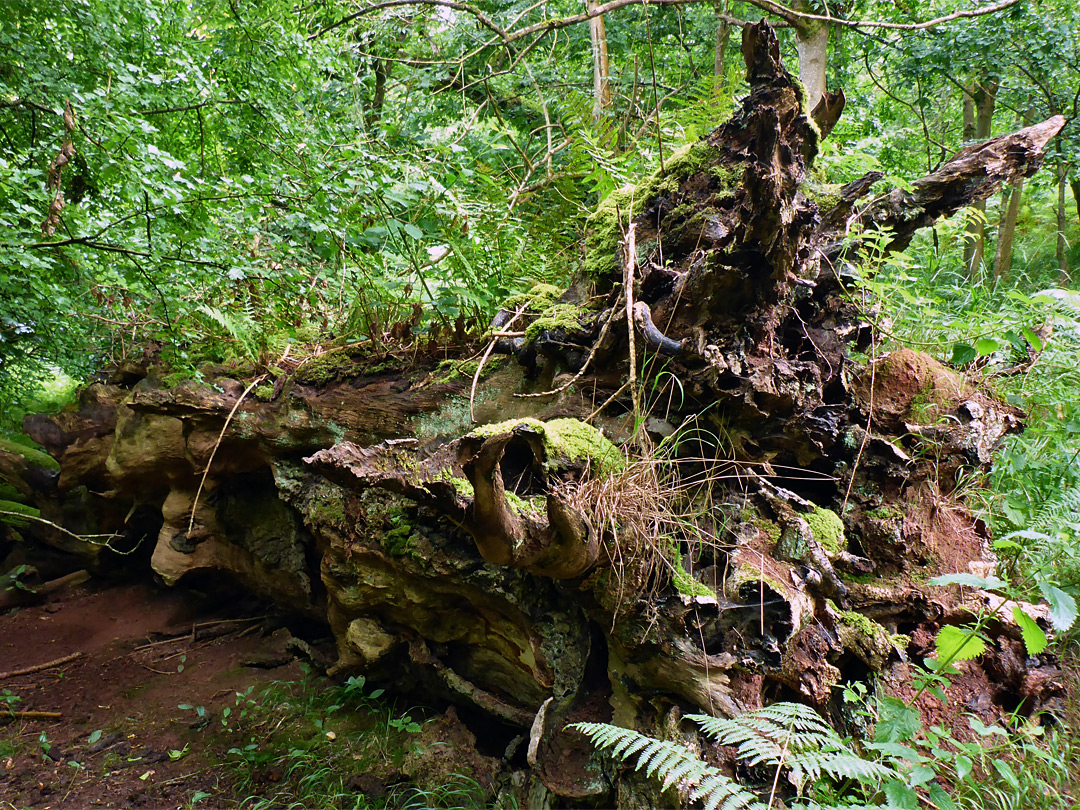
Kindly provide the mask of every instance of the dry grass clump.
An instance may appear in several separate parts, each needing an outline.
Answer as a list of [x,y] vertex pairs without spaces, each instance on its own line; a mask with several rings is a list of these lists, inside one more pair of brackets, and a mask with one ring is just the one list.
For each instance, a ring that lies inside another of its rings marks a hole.
[[[614,595],[616,605],[623,609],[639,599],[653,597],[674,583],[681,592],[692,582],[692,566],[697,561],[720,562],[727,545],[721,540],[724,526],[721,509],[714,504],[721,479],[732,479],[730,462],[714,462],[709,473],[701,473],[701,460],[675,458],[661,449],[642,457],[630,457],[621,471],[609,476],[593,476],[561,486],[558,496],[588,520],[591,531],[599,538],[603,555],[617,584]],[[694,589],[705,589],[701,583],[694,583]]]

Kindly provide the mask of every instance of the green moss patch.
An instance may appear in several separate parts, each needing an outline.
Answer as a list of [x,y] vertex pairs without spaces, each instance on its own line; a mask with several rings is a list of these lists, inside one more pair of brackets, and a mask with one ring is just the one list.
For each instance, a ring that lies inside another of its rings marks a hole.
[[838,515],[830,509],[816,508],[804,517],[807,522],[815,539],[819,542],[826,553],[830,557],[834,557],[846,549],[846,541],[844,535],[844,524]]
[[6,452],[20,456],[30,465],[53,471],[60,471],[60,466],[58,462],[44,451],[7,439],[0,438],[0,451]]
[[525,341],[530,342],[536,339],[542,331],[551,331],[560,329],[566,331],[573,331],[580,330],[582,317],[588,311],[579,305],[570,303],[564,303],[551,306],[529,324],[525,330]]
[[587,462],[598,474],[607,475],[620,471],[625,465],[625,457],[599,430],[578,420],[566,418],[554,419],[546,423],[530,417],[482,426],[469,435],[482,439],[507,433],[525,424],[542,436],[549,457],[566,459],[572,462]]

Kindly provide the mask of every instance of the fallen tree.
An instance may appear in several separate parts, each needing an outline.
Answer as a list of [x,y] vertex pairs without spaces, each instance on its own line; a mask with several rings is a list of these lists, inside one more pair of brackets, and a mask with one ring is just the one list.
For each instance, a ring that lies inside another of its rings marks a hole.
[[[806,179],[822,133],[834,124],[843,100],[831,97],[809,115],[799,85],[783,70],[774,33],[762,24],[745,28],[743,46],[751,92],[730,121],[665,161],[661,172],[607,198],[591,218],[583,276],[567,292],[540,287],[510,303],[495,321],[490,350],[513,358],[491,375],[474,366],[373,371],[388,358],[342,350],[256,369],[207,369],[207,381],[166,386],[152,359],[119,367],[83,392],[78,407],[54,417],[28,417],[25,430],[61,463],[54,496],[36,498],[43,515],[78,531],[112,532],[114,549],[153,543],[151,567],[170,584],[196,572],[221,572],[295,610],[327,621],[338,642],[337,672],[386,679],[499,721],[508,745],[505,758],[531,768],[537,790],[572,798],[609,796],[613,784],[569,722],[599,719],[655,731],[684,709],[729,716],[789,697],[836,715],[838,684],[878,676],[885,691],[911,696],[911,662],[930,654],[938,627],[963,623],[990,595],[921,585],[932,576],[988,564],[987,534],[956,492],[962,474],[986,469],[1001,437],[1021,429],[1023,416],[963,374],[909,349],[881,355],[866,301],[852,276],[869,254],[905,246],[914,232],[1036,171],[1061,117],[963,150],[908,190],[875,191],[876,172],[837,189],[815,189]],[[954,681],[952,706],[988,693],[977,709],[988,723],[1007,706],[1035,713],[1053,705],[1061,690],[1051,658],[1024,661],[1016,620],[994,603],[996,645]],[[919,704],[927,712],[951,711],[928,695]],[[100,543],[76,549],[107,562]],[[43,528],[42,539],[78,545]],[[29,475],[11,453],[6,466]]]

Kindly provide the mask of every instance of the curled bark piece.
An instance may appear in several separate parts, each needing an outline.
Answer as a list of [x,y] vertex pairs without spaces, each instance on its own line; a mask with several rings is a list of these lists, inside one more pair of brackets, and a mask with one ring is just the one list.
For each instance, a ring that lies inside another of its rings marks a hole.
[[[304,460],[344,482],[392,491],[448,516],[472,536],[483,559],[492,564],[522,568],[539,576],[565,580],[583,575],[598,561],[600,548],[584,517],[548,487],[548,479],[557,480],[557,471],[574,477],[595,463],[599,468],[611,461],[604,454],[620,455],[594,428],[572,420],[555,420],[547,424],[531,418],[482,428],[444,447],[436,456],[420,461],[413,443],[391,442],[363,449],[346,441]],[[504,475],[512,467],[517,480],[530,480],[536,493],[526,498],[507,492]],[[594,460],[589,455],[593,450],[602,456]]]
[[665,336],[653,323],[649,305],[640,301],[633,306],[633,312],[635,324],[641,332],[649,345],[659,353],[671,356],[675,356],[681,353],[683,349],[683,341],[675,341]]
[[837,93],[825,92],[812,111],[811,117],[818,127],[822,139],[827,138],[840,118],[846,103],[846,96],[842,88]]

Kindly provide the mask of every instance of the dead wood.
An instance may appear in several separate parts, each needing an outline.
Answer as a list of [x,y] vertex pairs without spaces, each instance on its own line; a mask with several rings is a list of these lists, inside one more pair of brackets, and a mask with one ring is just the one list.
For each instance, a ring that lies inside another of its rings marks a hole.
[[77,660],[83,656],[83,652],[78,652],[47,662],[21,669],[0,673],[0,680],[11,678],[34,673],[54,668],[71,662]]

